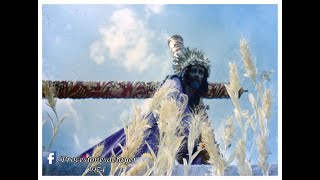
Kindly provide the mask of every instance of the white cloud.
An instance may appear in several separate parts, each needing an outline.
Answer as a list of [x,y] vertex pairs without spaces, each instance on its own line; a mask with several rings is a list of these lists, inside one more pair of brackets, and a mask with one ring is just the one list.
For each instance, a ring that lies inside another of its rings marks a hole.
[[161,77],[165,77],[165,76],[173,73],[172,66],[172,62],[170,61],[163,61],[161,66],[162,68],[161,73]]
[[57,99],[57,103],[56,107],[59,108],[58,112],[59,114],[59,111],[63,111],[62,113],[70,114],[71,115],[70,119],[71,118],[75,120],[79,120],[79,116],[77,111],[76,110],[73,106],[74,100],[70,99]]
[[155,14],[159,14],[163,11],[164,7],[164,5],[162,4],[149,4],[151,5],[146,5],[145,9],[147,16],[151,14],[151,13]]
[[88,144],[91,146],[94,146],[103,140],[101,139],[103,138],[97,137],[93,137],[95,138],[91,138],[88,140]]
[[[128,71],[132,71],[143,72],[151,66],[161,62],[159,58],[155,54],[149,47],[154,46],[156,41],[160,41],[156,32],[148,28],[142,19],[138,18],[136,14],[130,9],[124,8],[113,12],[108,24],[99,29],[100,34],[101,38],[97,40],[90,45],[90,58],[98,64],[104,63],[105,59],[113,61],[124,67]],[[150,7],[153,13],[154,12],[160,13],[161,9],[160,7]]]
[[90,48],[90,52],[89,57],[94,60],[97,64],[101,64],[104,63],[105,59],[104,55],[105,51],[105,48],[103,46],[101,41],[95,41],[95,42],[91,44],[89,48]]

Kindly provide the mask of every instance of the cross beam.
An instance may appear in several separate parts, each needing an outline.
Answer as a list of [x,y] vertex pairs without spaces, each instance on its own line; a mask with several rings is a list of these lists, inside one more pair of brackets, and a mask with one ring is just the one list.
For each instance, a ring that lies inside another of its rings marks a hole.
[[[147,82],[113,81],[58,81],[42,80],[42,86],[49,85],[50,87],[54,87],[55,95],[56,98],[69,98],[74,99],[95,98],[93,99],[101,98],[105,99],[116,98],[116,99],[121,98],[129,99],[132,98],[140,99],[151,98],[154,93],[160,86],[160,82]],[[229,96],[224,85],[226,83],[209,83],[208,88],[207,94],[205,98],[211,99],[224,98],[229,98]],[[243,92],[242,88],[239,92],[240,96]],[[42,97],[45,98],[43,91],[42,93]]]

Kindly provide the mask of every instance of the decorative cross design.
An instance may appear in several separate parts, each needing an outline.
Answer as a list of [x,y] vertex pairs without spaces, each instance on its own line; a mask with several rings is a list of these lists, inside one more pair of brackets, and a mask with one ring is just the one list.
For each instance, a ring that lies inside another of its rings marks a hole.
[[[48,85],[54,87],[55,93],[55,98],[66,98],[77,99],[92,98],[96,99],[99,98],[108,99],[117,98],[124,98],[128,99],[133,98],[140,99],[151,98],[154,93],[160,86],[160,82],[141,82],[119,81],[53,81],[43,80],[42,85]],[[208,83],[208,90],[207,94],[205,98],[211,99],[226,98],[230,98],[224,85],[226,83]],[[245,91],[241,88],[239,92],[239,97]],[[45,97],[43,91],[42,95],[43,99]]]

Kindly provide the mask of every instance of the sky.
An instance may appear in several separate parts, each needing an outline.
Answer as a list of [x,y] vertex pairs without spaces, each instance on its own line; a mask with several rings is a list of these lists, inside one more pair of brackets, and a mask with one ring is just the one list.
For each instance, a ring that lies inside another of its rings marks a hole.
[[[271,117],[269,123],[269,138],[268,143],[270,163],[278,163],[278,29],[278,5],[243,5],[191,4],[187,5],[177,4],[157,5],[135,4],[42,4],[42,60],[42,72],[41,76],[42,80],[99,81],[161,81],[168,75],[173,73],[171,56],[167,41],[168,37],[175,34],[183,36],[185,47],[198,48],[205,52],[211,62],[211,72],[208,82],[229,82],[228,62],[233,62],[237,64],[242,86],[250,92],[255,94],[252,82],[243,76],[244,69],[239,50],[239,43],[241,38],[245,38],[249,41],[251,53],[254,59],[258,72],[272,71],[271,79],[265,86],[271,89],[272,102]],[[69,156],[77,156],[118,130],[123,127],[123,121],[130,117],[132,102],[142,105],[146,100],[110,99],[57,99],[57,112],[60,118],[65,114],[70,114],[62,124],[51,148],[59,154]],[[233,113],[233,106],[230,99],[205,99],[205,104],[210,106],[208,113],[213,126],[218,143],[222,144],[222,138],[224,120]],[[46,104],[46,100],[42,98],[42,120],[47,119],[42,126],[42,145],[46,146],[50,143],[51,135],[51,126],[49,122],[47,112],[53,117],[53,112]],[[248,93],[244,93],[239,100],[242,109],[248,109],[252,115],[251,105],[248,100]],[[250,160],[253,164],[257,164],[256,146],[254,144]],[[249,130],[248,135],[247,148],[250,153],[253,133]],[[227,154],[235,147],[234,143],[226,153]],[[235,134],[239,136],[239,131]]]

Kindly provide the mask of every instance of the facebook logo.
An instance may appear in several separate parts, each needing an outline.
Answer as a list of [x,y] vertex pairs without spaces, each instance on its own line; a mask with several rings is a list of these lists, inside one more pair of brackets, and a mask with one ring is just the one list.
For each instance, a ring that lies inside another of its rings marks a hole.
[[56,152],[54,151],[46,151],[48,152],[43,152],[42,156],[42,160],[43,164],[47,164],[52,165],[50,164],[55,164],[56,160]]

